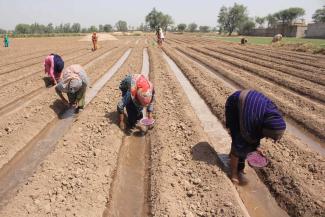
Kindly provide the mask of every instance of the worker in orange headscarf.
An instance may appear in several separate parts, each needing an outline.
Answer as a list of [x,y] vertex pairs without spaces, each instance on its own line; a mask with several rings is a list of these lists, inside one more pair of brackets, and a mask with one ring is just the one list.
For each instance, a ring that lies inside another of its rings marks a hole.
[[97,45],[98,37],[96,33],[97,32],[93,32],[92,36],[93,50],[93,51],[97,50]]

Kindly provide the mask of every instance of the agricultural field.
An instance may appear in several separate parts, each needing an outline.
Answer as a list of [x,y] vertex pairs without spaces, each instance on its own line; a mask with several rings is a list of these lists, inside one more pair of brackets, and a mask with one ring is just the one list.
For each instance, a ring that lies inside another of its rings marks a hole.
[[[316,54],[296,52],[265,46],[232,44],[211,38],[168,33],[164,46],[158,48],[153,34],[133,36],[116,36],[117,40],[100,41],[98,51],[91,51],[91,42],[78,37],[14,39],[10,50],[0,49],[0,217],[40,216],[88,216],[227,216],[245,217],[276,216],[325,216],[325,143],[325,56]],[[245,186],[235,186],[228,177],[228,157],[231,140],[225,129],[224,105],[228,96],[237,89],[255,89],[262,92],[277,104],[287,121],[287,129],[283,138],[277,143],[262,139],[262,149],[269,161],[268,166],[259,169],[247,168],[247,175],[251,181]],[[137,132],[124,132],[119,129],[116,106],[121,96],[118,83],[129,73],[143,73],[149,76],[155,87],[156,96],[153,115],[155,120],[155,126],[145,134]],[[80,114],[71,114],[59,99],[53,87],[45,87],[43,60],[50,53],[59,53],[63,58],[66,66],[73,64],[82,64],[92,82],[87,90],[86,107]]]

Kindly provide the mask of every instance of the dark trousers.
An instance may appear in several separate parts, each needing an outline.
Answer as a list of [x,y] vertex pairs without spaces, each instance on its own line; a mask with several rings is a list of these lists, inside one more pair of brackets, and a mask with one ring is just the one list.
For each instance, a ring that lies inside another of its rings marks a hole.
[[137,121],[142,119],[143,118],[143,114],[141,109],[140,111],[139,108],[134,104],[132,100],[129,100],[129,102],[126,106],[126,109],[128,117],[128,124],[130,128],[133,128],[137,122]]

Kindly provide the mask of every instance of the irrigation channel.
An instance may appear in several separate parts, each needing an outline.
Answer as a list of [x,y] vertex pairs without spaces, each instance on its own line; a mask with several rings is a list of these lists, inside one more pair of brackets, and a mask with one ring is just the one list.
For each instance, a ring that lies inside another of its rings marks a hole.
[[[15,192],[19,185],[25,182],[34,172],[39,164],[44,160],[47,155],[53,151],[57,142],[72,125],[76,117],[72,109],[67,109],[62,115],[51,122],[36,136],[19,152],[5,165],[4,165],[0,171],[0,207],[2,207],[9,201],[10,197],[14,196]],[[131,49],[129,49],[124,54],[112,67],[87,91],[86,100],[86,107],[90,102],[104,86],[108,81],[118,70],[123,64],[129,56]]]
[[[149,138],[146,137],[144,132],[137,130],[133,130],[129,135],[124,136],[119,153],[118,162],[116,171],[110,194],[110,202],[103,214],[104,217],[109,216],[113,216],[117,217],[122,216],[147,216],[150,210],[147,200],[149,188],[148,173],[150,146]],[[141,73],[148,76],[149,72],[149,59],[147,49],[146,47],[143,51],[143,60]],[[145,116],[145,108],[143,112]]]
[[[175,74],[177,78],[188,98],[195,112],[199,119],[204,130],[207,134],[211,143],[211,145],[217,154],[219,158],[227,170],[229,170],[229,165],[228,154],[230,151],[231,140],[229,135],[215,115],[213,115],[208,106],[191,84],[182,72],[169,56],[164,53],[162,54],[170,68]],[[247,171],[247,175],[250,181],[247,185],[236,187],[239,197],[237,198],[242,209],[246,216],[259,217],[269,216],[270,217],[284,217],[289,215],[285,211],[280,208],[264,184],[260,180],[253,169],[249,168]]]

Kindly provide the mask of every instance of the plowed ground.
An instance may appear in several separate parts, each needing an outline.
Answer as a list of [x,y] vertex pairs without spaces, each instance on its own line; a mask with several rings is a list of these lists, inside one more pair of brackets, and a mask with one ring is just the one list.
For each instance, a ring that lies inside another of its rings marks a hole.
[[[149,77],[155,86],[156,94],[154,116],[156,120],[155,127],[147,134],[151,147],[150,154],[148,203],[150,208],[148,216],[245,216],[236,198],[235,189],[222,169],[203,129],[180,85],[163,58],[162,51],[154,45],[151,37],[121,37],[116,41],[101,42],[99,51],[91,52],[89,42],[79,42],[79,37],[67,38],[26,39],[19,41],[8,51],[1,49],[0,74],[0,167],[4,167],[43,129],[55,120],[65,109],[52,87],[46,88],[43,79],[43,58],[50,53],[58,53],[63,55],[66,66],[75,63],[83,65],[91,80],[91,86],[114,65],[127,49],[132,48],[131,55],[82,113],[77,116],[71,128],[58,142],[55,148],[35,170],[34,174],[18,186],[10,198],[5,198],[6,202],[0,209],[0,216],[102,216],[111,199],[110,192],[117,166],[119,153],[125,135],[117,125],[116,105],[121,96],[118,87],[120,81],[128,73],[141,73],[143,48],[148,47],[150,66]],[[220,121],[224,123],[224,104],[227,98],[235,89],[226,82],[231,81],[241,88],[253,88],[263,92],[273,100],[288,119],[323,143],[325,131],[324,83],[325,65],[323,59],[315,55],[304,55],[298,58],[299,53],[225,44],[208,39],[198,39],[194,37],[170,35],[171,39],[167,39],[163,51],[172,58]],[[296,135],[286,132],[284,138],[276,144],[266,140],[262,142],[262,147],[270,161],[269,166],[256,171],[282,208],[291,216],[325,216],[324,188],[325,161],[323,156],[298,139]]]

